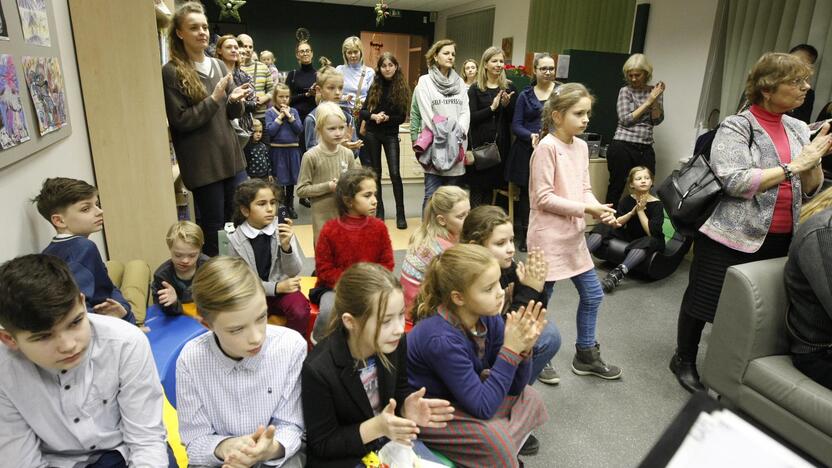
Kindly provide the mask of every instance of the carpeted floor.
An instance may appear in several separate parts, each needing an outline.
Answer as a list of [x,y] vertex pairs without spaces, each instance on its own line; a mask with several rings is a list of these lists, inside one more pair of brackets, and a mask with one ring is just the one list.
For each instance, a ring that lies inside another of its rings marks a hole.
[[[689,396],[677,383],[667,367],[675,346],[675,334],[678,309],[687,282],[688,264],[684,262],[678,272],[664,280],[651,283],[628,277],[617,290],[605,298],[599,315],[598,336],[604,360],[623,368],[623,377],[617,381],[606,381],[593,377],[579,377],[570,372],[576,334],[575,317],[578,300],[577,291],[569,281],[559,282],[549,305],[549,318],[555,320],[563,335],[563,347],[553,360],[562,380],[558,386],[549,386],[539,383],[534,385],[546,402],[550,421],[535,433],[542,445],[539,455],[523,458],[528,468],[571,467],[636,467]],[[393,240],[398,271],[406,247],[407,233],[395,229],[395,206],[389,185],[383,187],[387,221]],[[423,189],[421,184],[405,184],[406,209],[411,231],[418,221]],[[311,218],[308,209],[301,206],[296,209],[300,215],[295,226],[308,225]],[[304,275],[311,274],[315,264],[309,247],[303,249],[309,254],[303,270]],[[702,343],[707,343],[709,327],[706,328]],[[704,345],[700,351],[700,364],[705,351]],[[599,265],[599,276],[607,272]]]

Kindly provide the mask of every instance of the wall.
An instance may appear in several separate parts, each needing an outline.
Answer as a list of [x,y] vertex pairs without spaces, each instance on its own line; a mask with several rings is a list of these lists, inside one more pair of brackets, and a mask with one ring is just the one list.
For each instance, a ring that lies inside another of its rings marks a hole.
[[[250,2],[239,9],[243,24],[226,26],[218,24],[220,33],[229,32],[235,33],[244,31],[253,37],[256,50],[271,50],[276,56],[278,70],[287,71],[298,67],[294,52],[296,43],[295,32],[297,28],[303,27],[309,30],[316,59],[314,63],[318,67],[317,57],[326,56],[336,65],[343,63],[341,48],[344,39],[350,36],[359,36],[362,31],[373,31],[419,35],[432,39],[434,27],[429,18],[429,13],[403,10],[401,18],[388,18],[383,26],[376,28],[374,8],[333,4],[268,0],[270,1]],[[219,9],[214,2],[204,2],[209,22],[212,23],[212,31],[216,30]]]
[[504,37],[514,37],[512,61],[515,65],[523,63],[526,50],[526,32],[528,27],[529,13],[531,0],[476,0],[469,3],[438,12],[434,36],[438,39],[446,37],[446,22],[448,17],[488,8],[495,8],[495,16],[493,36],[493,45],[500,47]]
[[645,46],[645,52],[654,67],[654,81],[661,80],[667,84],[664,100],[666,115],[664,122],[655,128],[655,150],[657,157],[657,169],[656,180],[661,181],[674,169],[678,168],[680,159],[691,154],[695,137],[696,116],[705,73],[718,0],[702,0],[695,2],[684,0],[656,0],[649,2],[641,0],[637,3],[651,3]]
[[[61,45],[61,57],[70,121],[73,128],[70,136],[10,166],[0,169],[0,218],[5,220],[0,243],[0,261],[5,261],[19,255],[41,251],[55,234],[50,224],[40,216],[29,200],[39,192],[41,183],[46,177],[61,176],[77,178],[93,183],[94,178],[83,106],[76,63],[76,59],[66,0],[56,0],[51,3],[55,17],[56,29],[56,39]],[[103,255],[105,251],[103,236],[98,233],[90,237],[98,245]],[[19,22],[18,11],[6,11],[6,20]],[[21,92],[23,99],[29,99],[27,89],[23,85]]]

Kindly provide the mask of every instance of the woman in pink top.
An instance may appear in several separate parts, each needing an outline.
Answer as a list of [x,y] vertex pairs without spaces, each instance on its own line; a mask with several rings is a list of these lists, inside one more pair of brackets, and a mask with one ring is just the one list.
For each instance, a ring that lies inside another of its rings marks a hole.
[[545,135],[535,149],[531,160],[529,188],[531,210],[527,238],[528,247],[540,247],[545,253],[549,268],[544,289],[547,298],[551,296],[555,281],[570,278],[578,290],[580,299],[577,315],[577,332],[576,353],[571,367],[576,375],[594,375],[608,380],[620,378],[621,369],[605,363],[601,358],[595,333],[598,310],[604,295],[586,244],[584,233],[585,226],[584,215],[589,214],[610,225],[615,225],[615,210],[608,205],[600,204],[591,191],[588,169],[588,151],[586,143],[575,136],[584,132],[587,126],[593,98],[585,87],[578,83],[569,83],[555,89],[543,108],[543,126],[541,135]]

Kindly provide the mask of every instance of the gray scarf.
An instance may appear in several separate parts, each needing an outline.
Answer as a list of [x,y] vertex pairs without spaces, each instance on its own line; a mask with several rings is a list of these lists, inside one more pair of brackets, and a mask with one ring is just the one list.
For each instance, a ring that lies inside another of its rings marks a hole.
[[429,75],[433,83],[441,94],[444,96],[450,96],[459,94],[461,90],[462,82],[461,78],[453,68],[451,69],[449,74],[447,77],[439,71],[438,66],[432,65],[429,70]]

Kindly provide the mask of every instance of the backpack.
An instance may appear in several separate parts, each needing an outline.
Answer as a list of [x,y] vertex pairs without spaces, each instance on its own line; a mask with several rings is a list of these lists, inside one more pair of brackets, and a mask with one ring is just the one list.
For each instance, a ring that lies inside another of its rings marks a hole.
[[[710,165],[710,154],[713,141],[720,126],[698,137],[694,149],[694,156],[679,169],[674,171],[662,183],[659,187],[657,193],[676,231],[687,236],[693,236],[711,215],[718,205],[722,196],[722,184]],[[751,137],[748,144],[749,150],[753,144],[753,125],[749,119],[745,117],[751,129]]]

